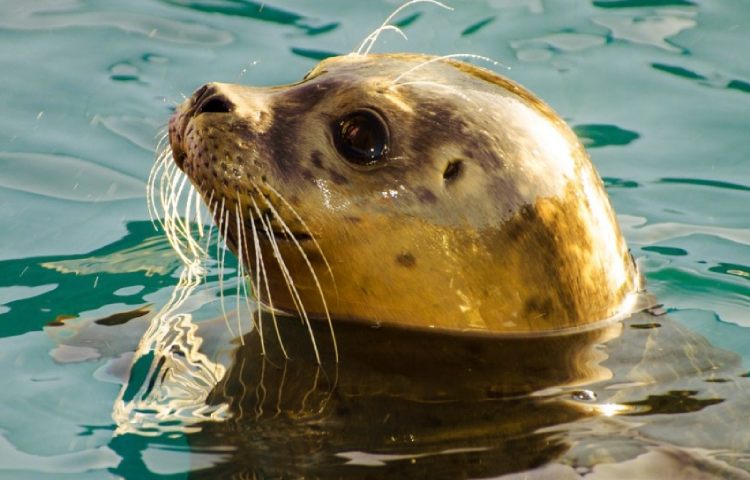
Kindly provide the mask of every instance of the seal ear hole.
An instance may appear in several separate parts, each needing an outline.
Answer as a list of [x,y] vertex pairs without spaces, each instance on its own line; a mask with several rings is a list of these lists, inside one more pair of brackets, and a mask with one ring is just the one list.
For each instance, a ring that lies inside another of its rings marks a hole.
[[459,159],[455,159],[448,163],[443,173],[443,178],[445,182],[452,182],[456,180],[461,174],[464,168],[463,161]]

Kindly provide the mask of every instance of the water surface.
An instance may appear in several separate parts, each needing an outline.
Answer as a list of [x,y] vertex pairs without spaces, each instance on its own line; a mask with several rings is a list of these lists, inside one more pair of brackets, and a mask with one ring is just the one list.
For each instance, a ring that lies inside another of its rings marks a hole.
[[[748,438],[742,428],[748,400],[744,377],[750,357],[750,215],[750,147],[750,67],[745,50],[749,40],[750,11],[742,0],[597,0],[581,2],[542,0],[453,1],[454,12],[419,4],[395,18],[410,40],[385,33],[375,51],[468,52],[496,58],[503,66],[493,68],[530,88],[554,107],[582,136],[605,182],[631,248],[666,316],[633,318],[618,332],[556,340],[553,345],[515,344],[519,352],[556,352],[551,358],[578,358],[559,372],[543,364],[507,369],[507,359],[483,356],[488,346],[466,339],[445,344],[441,352],[468,368],[480,358],[494,366],[475,376],[438,369],[418,371],[424,382],[406,388],[386,363],[379,375],[354,361],[342,371],[310,371],[311,361],[269,366],[262,384],[252,374],[264,364],[250,361],[240,373],[237,359],[252,359],[252,333],[244,346],[233,352],[220,317],[215,273],[185,308],[193,312],[213,359],[228,369],[210,401],[229,402],[234,420],[207,424],[201,433],[184,434],[176,423],[117,436],[113,410],[141,334],[156,311],[166,303],[179,277],[179,263],[162,234],[151,227],[145,205],[145,182],[154,158],[156,138],[176,104],[207,80],[267,85],[297,81],[322,57],[349,52],[399,4],[389,1],[353,2],[136,0],[129,2],[0,0],[0,100],[0,331],[0,363],[4,370],[0,401],[0,478],[181,478],[252,473],[258,478],[306,476],[490,478],[531,470],[551,478],[580,475],[618,479],[618,464],[638,473],[687,465],[721,479],[750,470]],[[396,346],[420,341],[403,332],[383,332],[382,341]],[[278,401],[234,390],[243,384],[278,393]],[[651,386],[631,385],[633,375],[657,379]],[[339,397],[328,398],[334,378],[340,379]],[[438,360],[393,356],[403,363]],[[350,346],[367,344],[352,331]],[[464,379],[439,392],[450,379]],[[283,404],[283,416],[268,413]]]

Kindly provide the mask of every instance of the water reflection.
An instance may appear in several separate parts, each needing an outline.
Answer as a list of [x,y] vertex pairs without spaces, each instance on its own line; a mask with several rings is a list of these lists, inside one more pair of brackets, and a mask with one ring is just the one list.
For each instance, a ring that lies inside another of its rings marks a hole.
[[[248,333],[226,375],[209,397],[209,403],[228,403],[232,418],[222,423],[205,424],[203,432],[187,437],[193,449],[201,450],[221,445],[235,448],[227,462],[196,473],[196,478],[265,478],[269,477],[378,478],[482,478],[535,469],[551,462],[580,464],[581,468],[630,460],[654,446],[668,446],[671,452],[698,441],[704,449],[725,446],[728,438],[720,428],[722,415],[737,414],[742,392],[748,392],[736,355],[719,350],[667,318],[641,313],[627,321],[576,333],[529,338],[497,338],[451,335],[341,323],[336,328],[342,362],[335,365],[331,346],[321,341],[322,366],[316,365],[305,326],[295,321],[283,322],[283,339],[293,358],[285,359],[277,345],[267,341],[267,357],[260,357],[260,336],[255,332]],[[691,440],[684,430],[673,430],[670,421],[694,421],[697,414],[703,430]],[[327,338],[327,324],[316,325],[316,336]],[[740,434],[728,441],[745,445],[750,435]],[[705,459],[700,458],[690,460],[699,466]],[[616,438],[603,449],[596,446]],[[264,338],[275,338],[270,330]]]
[[[208,401],[228,403],[234,418],[224,423],[206,426],[203,433],[190,438],[194,448],[228,442],[238,448],[232,460],[206,475],[226,477],[244,472],[262,475],[359,476],[366,472],[379,478],[397,474],[415,478],[430,472],[441,472],[447,478],[496,474],[535,467],[567,450],[565,440],[555,433],[543,433],[543,429],[573,421],[590,413],[569,397],[560,386],[588,383],[608,377],[610,372],[598,366],[604,354],[595,346],[620,332],[620,324],[566,335],[511,339],[476,336],[460,336],[354,324],[337,324],[341,363],[335,364],[331,345],[321,340],[322,367],[316,364],[305,325],[289,320],[283,322],[282,338],[293,358],[285,359],[276,343],[267,340],[267,357],[260,357],[260,337],[255,331],[248,334],[224,380],[217,386]],[[328,338],[327,324],[318,324],[315,333],[321,339]],[[264,338],[275,338],[269,329]],[[383,466],[373,472],[374,463]]]

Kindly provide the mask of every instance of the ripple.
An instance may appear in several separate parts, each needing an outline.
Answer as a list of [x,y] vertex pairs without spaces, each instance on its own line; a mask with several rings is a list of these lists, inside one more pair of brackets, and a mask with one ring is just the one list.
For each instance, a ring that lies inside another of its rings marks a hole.
[[594,0],[593,4],[595,7],[612,9],[621,8],[659,7],[676,6],[696,6],[695,2],[691,0]]
[[[672,266],[662,266],[646,272],[648,289],[658,296],[661,301],[670,306],[670,313],[679,317],[683,321],[684,311],[695,311],[711,317],[712,321],[706,321],[706,325],[688,324],[689,327],[709,337],[711,341],[721,346],[724,341],[720,337],[729,333],[719,325],[713,325],[712,320],[738,325],[744,328],[750,327],[750,286],[746,282],[747,278],[736,274],[717,271],[717,266],[712,266],[706,269],[695,269],[687,265],[670,264]],[[737,332],[726,337],[746,344],[747,334]],[[735,345],[723,347],[747,356],[746,348]],[[718,330],[712,333],[703,331],[711,325]],[[728,263],[719,269],[740,271],[727,267]]]
[[529,13],[536,14],[544,13],[544,6],[542,0],[489,0],[489,5],[494,8],[499,9],[509,9],[523,7],[527,9]]
[[658,183],[671,184],[681,184],[695,186],[702,186],[714,188],[718,188],[731,190],[750,191],[750,187],[743,185],[729,182],[712,180],[686,178],[666,177],[660,179]]
[[689,252],[681,248],[664,246],[658,246],[654,245],[652,246],[646,246],[641,248],[641,250],[651,252],[655,252],[663,255],[670,256],[687,256]]
[[720,73],[713,73],[709,75],[705,75],[686,68],[684,67],[659,63],[652,63],[651,67],[659,71],[683,78],[689,80],[695,81],[703,85],[715,88],[724,88],[728,90],[736,90],[745,93],[750,93],[750,83],[743,80],[733,79],[728,79]]
[[321,25],[312,25],[310,19],[300,14],[269,5],[267,2],[221,0],[203,1],[175,0],[160,0],[164,3],[189,9],[200,12],[249,18],[271,23],[294,26],[304,31],[307,35],[312,36],[335,30],[339,26],[339,22],[332,22]]
[[553,34],[533,38],[518,40],[510,42],[511,47],[516,51],[516,55],[519,60],[530,62],[535,61],[545,61],[550,59],[555,52],[573,52],[585,50],[605,45],[607,40],[604,36],[572,32],[561,32]]
[[642,244],[655,244],[662,243],[667,240],[702,234],[724,239],[737,243],[750,246],[750,229],[721,227],[693,224],[671,222],[648,224],[646,218],[620,214],[618,219],[629,241]]
[[138,179],[103,166],[69,156],[35,153],[20,153],[0,152],[0,171],[4,172],[0,178],[0,187],[27,192],[48,197],[83,202],[101,202],[140,198],[145,197],[145,183]]
[[74,11],[91,7],[81,2],[50,0],[39,0],[27,2],[18,2],[19,8],[3,8],[3,14],[0,18],[0,27],[15,30],[40,30],[63,29],[80,27],[87,28],[99,28],[106,27],[115,28],[126,32],[139,34],[153,39],[184,44],[218,45],[231,43],[233,36],[229,33],[198,24],[160,18],[149,15],[125,12],[87,11]]
[[697,22],[693,17],[693,12],[684,12],[670,11],[648,15],[614,16],[601,16],[591,19],[596,23],[609,29],[613,38],[633,43],[653,46],[672,52],[682,53],[687,50],[678,47],[667,40],[685,30],[691,29],[697,26]]
[[683,67],[669,65],[665,64],[657,63],[652,63],[652,68],[684,78],[695,80],[704,80],[707,78],[702,75],[690,70]]
[[123,62],[111,66],[109,69],[110,77],[113,81],[126,82],[140,82],[139,69],[135,66],[127,62]]
[[606,188],[638,188],[641,186],[637,181],[611,177],[603,177],[602,179]]
[[57,288],[60,284],[54,283],[52,284],[33,286],[20,286],[0,287],[0,314],[6,313],[11,310],[6,306],[13,302],[39,296],[49,292]]
[[163,122],[147,118],[126,116],[96,116],[93,120],[92,124],[100,124],[108,130],[118,136],[149,152],[154,152],[157,138],[154,133],[164,126]]
[[708,270],[712,272],[717,273],[739,277],[744,279],[750,281],[750,267],[742,265],[727,263],[719,263],[718,265],[710,267]]
[[339,53],[321,50],[309,49],[293,47],[289,50],[294,54],[301,57],[312,59],[317,61],[321,61],[327,58],[334,57],[340,55]]
[[739,80],[731,80],[727,85],[726,89],[731,89],[741,91],[745,93],[750,93],[750,82]]
[[488,25],[492,23],[496,20],[496,16],[492,16],[481,20],[475,23],[470,25],[464,29],[461,33],[462,36],[467,36],[472,35],[476,33]]
[[576,126],[573,129],[587,148],[597,148],[607,146],[623,146],[631,143],[641,137],[638,133],[634,131],[624,129],[614,125],[602,124],[585,124]]
[[94,469],[115,468],[121,461],[120,457],[108,448],[102,447],[76,452],[50,456],[28,454],[20,450],[7,440],[4,436],[0,435],[0,456],[3,460],[2,469],[6,471],[33,472],[57,474],[76,473],[82,474]]
[[404,28],[414,23],[418,19],[423,15],[419,12],[407,16],[397,21],[393,22],[393,25],[399,28]]

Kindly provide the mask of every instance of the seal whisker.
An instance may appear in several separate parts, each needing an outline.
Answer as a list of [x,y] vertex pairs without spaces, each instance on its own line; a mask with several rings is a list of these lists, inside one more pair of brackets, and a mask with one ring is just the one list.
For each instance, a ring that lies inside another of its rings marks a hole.
[[196,257],[200,256],[199,249],[196,249],[197,244],[194,240],[192,228],[193,228],[191,218],[193,215],[194,198],[196,194],[193,184],[189,182],[186,184],[187,188],[184,195],[185,199],[184,215],[179,216],[182,227],[185,242],[188,248]]
[[[269,282],[267,275],[265,264],[260,244],[256,226],[254,222],[250,222],[253,235],[254,246],[256,254],[256,271],[259,267],[263,277],[267,299],[274,327],[280,348],[285,358],[288,358],[279,329],[271,294]],[[258,292],[257,299],[259,303],[258,308],[260,331],[262,331],[262,319],[260,309],[261,302],[260,297],[260,292]],[[254,200],[251,199],[256,209],[257,211],[257,206]],[[258,285],[260,285],[260,280],[258,280]]]
[[305,308],[295,284],[294,283],[291,274],[284,261],[268,220],[263,216],[254,199],[250,198],[253,202],[254,208],[265,230],[273,251],[275,257],[279,266],[288,289],[296,309],[301,316],[303,321],[308,329],[317,362],[320,363],[320,358],[316,342],[312,331],[312,327]]
[[458,53],[454,54],[450,54],[442,56],[434,57],[428,59],[408,69],[400,74],[392,80],[391,85],[397,85],[401,78],[402,78],[417,70],[422,68],[429,64],[446,60],[457,58],[466,58],[485,61],[496,66],[504,66],[503,64],[489,57],[468,53]]
[[328,322],[334,349],[334,355],[337,362],[338,360],[338,349],[332,321],[322,287],[314,268],[306,253],[291,231],[287,224],[273,205],[265,196],[261,196],[270,210],[278,221],[285,233],[287,233],[301,255],[310,272],[318,290],[321,300],[326,318]]
[[452,86],[447,84],[443,84],[436,82],[424,80],[415,80],[417,81],[402,82],[394,86],[398,87],[402,86],[415,85],[427,85],[431,86],[445,89],[449,92],[456,95],[467,102],[472,104],[475,106],[479,106],[474,100],[470,99],[467,95],[456,88]]
[[[209,226],[204,243],[202,248],[205,253],[204,261],[206,270],[207,270],[210,263],[211,257],[210,250],[210,246],[213,236],[214,222],[212,221]],[[208,204],[208,207],[211,212],[212,218],[216,218],[214,216],[217,210],[217,204]],[[207,283],[208,277],[205,275],[204,279]]]
[[[362,55],[361,50],[365,44],[371,43],[375,41],[377,36],[378,36],[384,31],[389,30],[394,31],[398,34],[403,38],[408,41],[408,37],[400,28],[393,25],[381,25],[380,27],[369,34],[363,41],[360,45],[358,49],[355,53],[357,55]],[[365,54],[365,55],[369,53],[370,47]]]
[[[270,219],[266,219],[266,225],[268,225],[269,235],[269,239],[278,261],[279,265],[286,274],[287,283],[296,298],[296,302],[298,306],[298,311],[302,316],[308,331],[315,354],[317,363],[321,365],[321,361],[317,345],[312,328],[312,325],[301,297],[292,277],[290,270],[288,269],[278,246],[276,238],[272,233],[270,225]],[[307,262],[307,259],[303,252],[303,256]],[[291,236],[291,232],[286,233]],[[283,224],[284,221],[279,222]],[[334,345],[335,348],[335,340]]]
[[168,240],[179,257],[185,264],[189,264],[190,260],[185,255],[182,246],[182,242],[179,236],[179,228],[177,224],[177,219],[178,213],[176,207],[179,197],[175,186],[179,181],[179,175],[168,166],[163,173],[161,188],[162,204],[164,208],[164,221],[163,226]]
[[217,242],[218,276],[218,281],[220,301],[220,305],[224,318],[224,320],[230,335],[234,335],[233,331],[230,325],[225,305],[224,292],[224,276],[226,253],[227,248],[226,241],[228,231],[229,215],[229,211],[225,209],[225,203],[223,198],[220,213],[220,220],[218,228],[224,240],[223,242]]
[[[244,283],[245,300],[248,312],[251,316],[251,320],[255,328],[258,332],[261,345],[261,354],[265,356],[265,349],[264,334],[262,330],[262,320],[260,314],[259,296],[260,280],[260,274],[258,266],[258,253],[256,248],[255,255],[256,260],[255,277],[254,281],[252,277],[253,270],[248,266],[248,271],[247,280],[250,284],[251,290],[256,302],[255,312],[250,305],[249,300],[249,296],[246,283]],[[238,205],[237,211],[239,222],[244,230],[245,221],[241,204],[238,197]],[[247,241],[247,232],[243,232],[243,244],[248,262],[250,261],[250,248]],[[255,228],[251,221],[250,224],[253,229]],[[257,318],[256,317],[255,313],[258,313]]]
[[167,165],[162,175],[160,186],[160,191],[161,201],[164,212],[164,217],[162,225],[168,240],[182,261],[187,262],[188,260],[184,256],[174,224],[174,218],[176,214],[173,205],[176,201],[174,197],[176,196],[175,186],[176,180],[176,171],[173,163]]
[[[201,246],[196,240],[193,235],[192,226],[196,221],[200,207],[199,203],[199,196],[191,182],[187,184],[188,188],[187,190],[185,204],[185,212],[184,216],[180,217],[181,228],[185,239],[185,243],[192,256],[197,260],[205,257],[206,255]],[[193,215],[193,219],[191,222],[191,214],[193,207],[196,210]],[[194,202],[197,197],[198,199]]]
[[163,162],[157,161],[153,166],[150,171],[146,186],[147,209],[149,216],[149,218],[155,231],[159,231],[156,223],[157,213],[154,195],[155,195],[154,190],[155,185],[154,178],[163,165]]
[[[422,3],[427,3],[435,5],[450,11],[454,9],[436,0],[410,0],[397,8],[386,18],[379,28],[374,31],[364,39],[358,48],[355,53],[358,55],[362,55],[364,49],[364,55],[368,54],[378,40],[380,33],[388,28],[390,23],[399,13],[413,4]],[[400,31],[396,26],[395,29]]]
[[243,259],[243,234],[239,211],[238,207],[235,211],[237,234],[236,232],[237,248],[237,270],[236,277],[237,281],[236,294],[236,307],[238,335],[240,339],[240,343],[244,346],[244,336],[242,335],[241,318],[241,307],[240,296],[242,288],[244,285],[244,275],[245,277]]
[[212,191],[207,203],[206,203],[211,219],[203,248],[206,253],[206,261],[210,260],[210,245],[212,237],[218,205],[218,202],[215,203],[213,202],[214,192]]
[[337,294],[338,295],[335,278],[330,264],[315,236],[302,217],[289,201],[279,192],[270,185],[266,183],[265,187],[269,189],[290,211],[295,218],[302,226],[306,232],[310,237],[311,240],[320,254],[326,266],[328,273],[330,276]]
[[165,183],[167,171],[172,163],[171,149],[167,148],[157,160],[150,174],[150,192],[147,186],[147,197],[150,197],[151,210],[150,214],[154,216],[164,229],[164,222],[157,210],[156,194],[157,178],[159,179],[159,196],[160,202],[159,204],[162,208],[162,214],[165,214],[165,208],[164,195],[166,186]]
[[183,243],[179,235],[185,233],[178,208],[187,180],[187,176],[181,175],[179,171],[175,171],[174,175],[171,179],[167,208],[169,212],[169,229],[172,231],[175,242],[180,245],[179,249],[184,257],[184,253],[181,247]]
[[184,231],[186,242],[190,248],[190,241],[188,240],[192,238],[191,223],[190,218],[193,205],[193,200],[195,195],[195,191],[191,184],[188,183],[188,187],[186,195],[185,210],[184,215],[182,218],[182,224],[184,228]]
[[195,205],[195,215],[194,219],[196,226],[198,230],[198,234],[199,238],[203,238],[204,234],[204,229],[203,218],[201,209],[202,209],[202,204],[200,195],[196,193],[194,197]]
[[155,152],[161,152],[163,149],[168,147],[169,137],[169,129],[168,125],[164,125],[163,127],[158,130],[155,136],[157,140],[156,146],[155,148]]
[[[273,232],[270,226],[267,222],[254,199],[250,198],[254,205],[254,208],[258,217],[258,221],[260,221],[266,236],[271,244],[274,257],[278,262],[278,257],[281,251],[277,252],[279,246],[271,240],[274,239]],[[285,264],[282,266],[280,265],[282,275],[294,305],[295,310],[301,313],[299,304],[292,288],[294,288],[293,284],[290,284],[290,277],[287,276],[288,272],[285,268]]]
[[[146,190],[147,208],[150,219],[154,229],[158,231],[156,224],[156,218],[158,217],[155,198],[156,179],[160,170],[166,167],[171,157],[171,150],[168,144],[162,149],[158,149],[162,152],[158,154],[157,159],[151,169],[146,184]],[[167,140],[167,134],[165,134],[160,142]],[[161,224],[161,219],[158,220]]]

